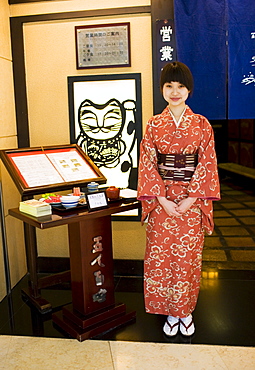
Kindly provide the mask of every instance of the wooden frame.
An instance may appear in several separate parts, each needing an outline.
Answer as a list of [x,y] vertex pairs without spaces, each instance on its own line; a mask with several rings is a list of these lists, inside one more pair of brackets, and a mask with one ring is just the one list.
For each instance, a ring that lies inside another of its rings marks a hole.
[[[106,182],[106,178],[86,154],[76,145],[64,145],[60,146],[52,146],[4,150],[0,151],[0,156],[9,173],[16,185],[20,193],[24,196],[39,194],[51,191],[57,191],[71,189],[75,186],[84,186],[91,181],[95,181],[102,184]],[[29,176],[30,167],[29,163],[33,166],[41,165],[42,170],[39,170],[33,178]],[[49,179],[49,175],[42,172],[49,171],[53,177]],[[29,171],[27,171],[26,167],[29,167]]]
[[[10,5],[17,4],[30,3],[35,2],[39,2],[48,1],[46,0],[8,0],[8,2]],[[50,0],[53,1],[58,1],[56,0]]]
[[130,23],[115,23],[113,24],[106,24],[83,26],[76,26],[75,29],[76,55],[76,69],[116,67],[131,67],[130,28]]

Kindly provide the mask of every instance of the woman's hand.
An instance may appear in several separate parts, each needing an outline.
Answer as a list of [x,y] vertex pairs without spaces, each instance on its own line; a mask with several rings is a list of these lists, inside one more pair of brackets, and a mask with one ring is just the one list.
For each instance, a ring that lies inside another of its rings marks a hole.
[[177,206],[176,211],[181,214],[183,214],[188,211],[193,204],[194,204],[197,199],[198,198],[188,197],[179,202]]
[[174,216],[179,217],[183,214],[182,213],[178,211],[178,209],[179,205],[178,205],[172,201],[168,200],[165,197],[159,196],[157,198],[159,202],[164,209],[166,213],[170,216]]

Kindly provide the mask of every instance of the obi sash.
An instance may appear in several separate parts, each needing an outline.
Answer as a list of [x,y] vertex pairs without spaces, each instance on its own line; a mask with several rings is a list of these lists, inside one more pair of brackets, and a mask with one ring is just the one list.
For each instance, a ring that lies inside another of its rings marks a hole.
[[159,173],[163,180],[182,181],[190,181],[197,165],[198,161],[198,154],[164,154],[158,153],[158,167]]

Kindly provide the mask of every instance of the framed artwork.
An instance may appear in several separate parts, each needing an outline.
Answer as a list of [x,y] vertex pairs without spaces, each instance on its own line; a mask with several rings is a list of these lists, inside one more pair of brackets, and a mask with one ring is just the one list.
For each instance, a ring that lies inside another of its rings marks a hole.
[[111,24],[82,26],[76,26],[75,29],[76,53],[76,59],[77,69],[108,67],[124,67],[130,66],[130,23],[119,23],[115,24]]
[[68,77],[69,110],[70,120],[70,139],[71,143],[79,145],[100,170],[107,180],[106,187],[111,186],[115,186],[121,188],[137,189],[139,150],[139,145],[141,140],[142,130],[141,93],[141,76],[139,73],[129,74],[97,75]]

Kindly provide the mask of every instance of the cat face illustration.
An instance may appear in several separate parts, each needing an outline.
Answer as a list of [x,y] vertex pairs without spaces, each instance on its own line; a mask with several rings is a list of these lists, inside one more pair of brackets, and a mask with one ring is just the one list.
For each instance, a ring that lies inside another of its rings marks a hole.
[[100,105],[93,102],[87,99],[82,102],[79,108],[79,113],[78,111],[80,129],[85,135],[91,139],[102,140],[108,140],[113,138],[119,134],[122,131],[125,120],[125,112],[121,104],[115,99],[110,100],[104,104]]

